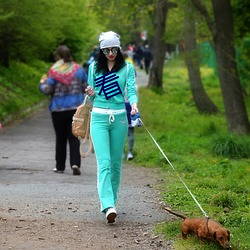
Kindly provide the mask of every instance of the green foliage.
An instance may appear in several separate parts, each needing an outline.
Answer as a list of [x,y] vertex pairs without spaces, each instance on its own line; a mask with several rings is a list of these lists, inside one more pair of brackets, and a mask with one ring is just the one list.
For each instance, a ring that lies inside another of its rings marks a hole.
[[212,140],[211,145],[211,149],[214,154],[225,157],[238,159],[236,158],[250,158],[250,142],[249,138],[244,138],[234,135],[224,135],[217,137],[217,136]]
[[168,12],[168,14],[166,26],[165,39],[168,43],[173,44],[175,44],[183,38],[184,26],[184,16],[182,3],[181,5],[179,1],[179,3],[178,7],[174,8],[171,8]]
[[172,223],[165,222],[161,223],[160,223],[156,226],[155,230],[154,230],[156,234],[163,233],[165,235],[165,239],[168,240],[173,239],[171,238],[176,238],[176,235],[180,235],[181,221],[179,220],[180,221],[176,221]]
[[151,0],[143,0],[139,1],[127,0],[120,1],[112,0],[107,2],[106,0],[93,0],[92,4],[94,11],[97,15],[98,23],[102,24],[105,30],[113,30],[122,36],[122,45],[124,49],[127,44],[134,42],[142,42],[140,35],[141,31],[148,30],[149,41],[154,37],[153,26],[155,11],[155,1]]
[[235,30],[235,34],[237,38],[243,38],[247,35],[249,35],[250,17],[250,13],[247,11],[246,10],[250,8],[250,2],[247,0],[232,0],[232,6],[234,18]]
[[19,117],[21,112],[22,111],[31,107],[45,99],[45,97],[39,92],[38,88],[38,84],[42,74],[48,70],[49,65],[46,64],[40,61],[34,61],[31,66],[18,62],[12,62],[8,71],[5,67],[0,67],[0,121],[2,122],[11,115]]
[[[164,157],[147,132],[144,127],[136,128],[135,135],[134,164],[139,166],[156,167],[161,171],[162,182],[157,185],[157,189],[161,191],[161,196],[165,204],[186,214],[190,217],[201,217],[202,213],[182,183],[180,178],[184,181],[208,215],[221,223],[230,230],[232,249],[243,250],[250,248],[246,235],[249,230],[249,187],[250,160],[249,155],[249,136],[229,135],[223,111],[222,97],[218,79],[211,68],[201,67],[202,78],[207,92],[222,112],[215,115],[202,115],[196,110],[189,87],[187,73],[183,61],[175,60],[168,62],[164,70],[164,92],[160,93],[144,88],[139,88],[139,108],[142,120],[173,166],[174,170]],[[201,249],[199,241],[190,235],[190,241],[184,241],[178,238],[180,234],[178,227],[180,223],[179,218],[178,221],[160,224],[157,228],[157,233],[162,232],[167,239],[175,239],[175,249]],[[230,137],[234,143],[223,147],[237,148],[237,154],[231,152],[230,156],[214,155],[211,149],[211,145],[222,137],[227,141]],[[206,243],[203,249],[217,249],[216,245],[212,243]],[[248,158],[244,158],[246,152],[248,152]],[[232,155],[237,155],[237,158],[231,158]],[[250,105],[247,105],[249,113]]]
[[7,0],[0,1],[0,9],[3,16],[0,20],[0,64],[4,65],[8,67],[8,63],[13,59],[17,59],[24,62],[28,62],[39,59],[50,60],[53,52],[58,45],[65,44],[70,48],[75,60],[82,61],[84,56],[88,56],[89,52],[96,41],[96,29],[93,29],[96,23],[94,14],[92,10],[87,8],[90,1],[83,0],[77,1],[66,1],[62,0],[52,1],[36,0],[34,9],[34,1],[30,0],[23,1]]
[[249,83],[250,74],[250,35],[249,35],[243,39],[239,40],[237,46],[238,44],[237,50],[238,54],[237,55],[237,59],[239,72],[241,84],[243,87],[246,95],[250,96],[250,81]]
[[219,194],[215,194],[211,199],[210,204],[214,206],[221,207],[222,209],[225,208],[233,209],[237,207],[236,200],[234,196],[228,192],[220,192]]

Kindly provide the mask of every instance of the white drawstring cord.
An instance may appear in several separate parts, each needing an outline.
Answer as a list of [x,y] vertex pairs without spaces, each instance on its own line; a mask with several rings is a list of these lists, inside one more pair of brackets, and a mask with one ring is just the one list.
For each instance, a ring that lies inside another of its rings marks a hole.
[[113,123],[115,121],[115,117],[114,113],[115,114],[125,113],[127,111],[124,109],[117,110],[111,109],[105,109],[101,108],[93,107],[92,112],[97,113],[104,114],[108,114],[109,116],[109,124]]
[[109,116],[109,124],[110,124],[115,121],[115,117],[112,111],[111,113],[110,111]]
[[209,216],[207,216],[206,212],[203,210],[201,206],[192,193],[188,187],[179,175],[177,171],[170,161],[167,157],[154,138],[145,125],[140,118],[139,118],[141,122],[152,139],[158,148],[169,164],[176,173],[179,178],[187,190],[198,206],[205,216],[205,217],[209,218]]

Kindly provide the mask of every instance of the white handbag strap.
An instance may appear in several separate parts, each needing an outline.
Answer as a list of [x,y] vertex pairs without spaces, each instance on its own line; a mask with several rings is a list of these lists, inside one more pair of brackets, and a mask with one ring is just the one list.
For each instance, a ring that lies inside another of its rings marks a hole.
[[85,105],[87,100],[88,96],[89,95],[85,94],[85,99],[84,97],[83,105]]

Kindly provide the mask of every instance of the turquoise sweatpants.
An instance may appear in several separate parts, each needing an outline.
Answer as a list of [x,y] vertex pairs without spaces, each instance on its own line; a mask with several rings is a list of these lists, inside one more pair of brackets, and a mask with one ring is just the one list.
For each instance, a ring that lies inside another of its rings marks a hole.
[[101,204],[101,210],[103,213],[105,209],[111,207],[115,207],[116,202],[118,197],[118,191],[120,184],[121,174],[122,160],[123,152],[127,134],[128,128],[128,124],[126,112],[113,115],[114,119],[112,120],[109,114],[103,114],[92,112],[91,116],[91,120],[90,131],[94,147],[97,163],[97,187],[100,200]]

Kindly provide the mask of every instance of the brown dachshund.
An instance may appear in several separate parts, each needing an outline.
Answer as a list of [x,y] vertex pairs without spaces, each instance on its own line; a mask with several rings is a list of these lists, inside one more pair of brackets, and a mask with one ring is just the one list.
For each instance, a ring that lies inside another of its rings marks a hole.
[[183,219],[183,222],[181,228],[182,233],[182,237],[187,240],[187,235],[190,234],[196,235],[201,241],[207,240],[210,241],[215,241],[219,243],[224,249],[231,249],[229,242],[230,238],[230,233],[227,229],[222,227],[220,223],[209,218],[187,218],[187,217],[183,215],[173,211],[165,207],[162,208],[164,209],[170,213]]

